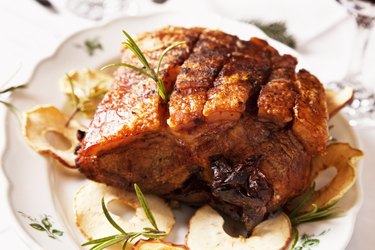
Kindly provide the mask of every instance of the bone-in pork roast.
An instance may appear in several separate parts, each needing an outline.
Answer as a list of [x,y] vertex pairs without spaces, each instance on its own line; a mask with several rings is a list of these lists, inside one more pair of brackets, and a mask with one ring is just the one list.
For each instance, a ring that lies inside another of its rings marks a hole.
[[[158,94],[157,87],[153,80],[129,68],[121,67],[116,71],[116,79],[112,89],[104,97],[78,149],[77,165],[82,173],[90,179],[128,190],[133,190],[133,184],[137,183],[143,191],[193,204],[209,203],[213,207],[237,220],[242,221],[249,230],[266,216],[306,189],[311,184],[310,165],[312,156],[324,153],[328,137],[326,100],[323,87],[318,79],[305,70],[295,71],[297,60],[289,55],[281,55],[265,41],[257,38],[244,41],[220,31],[200,28],[167,27],[160,30],[138,35],[136,41],[151,65],[155,68],[163,50],[176,41],[183,41],[187,43],[170,51],[164,59],[160,73],[170,97],[169,103],[165,103]],[[142,67],[138,60],[128,49],[123,49],[122,62]]]

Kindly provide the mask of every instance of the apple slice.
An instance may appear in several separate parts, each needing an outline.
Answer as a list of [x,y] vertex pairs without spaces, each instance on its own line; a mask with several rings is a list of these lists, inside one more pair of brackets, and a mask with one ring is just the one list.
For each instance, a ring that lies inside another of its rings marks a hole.
[[177,245],[169,242],[165,242],[160,240],[139,240],[132,248],[132,250],[187,250],[187,247],[183,245]]
[[76,157],[74,153],[77,143],[78,145],[77,132],[79,130],[84,130],[84,127],[75,120],[71,120],[68,127],[65,125],[69,117],[55,107],[50,105],[40,105],[42,106],[37,106],[31,110],[24,113],[22,122],[23,130],[23,134],[28,144],[37,152],[42,154],[49,155],[64,165],[71,168],[75,168],[75,159]]
[[346,105],[352,102],[352,101],[354,97],[354,89],[348,86],[345,86],[341,91],[337,92],[337,93],[331,90],[327,89],[326,88],[327,107],[329,115],[330,118],[334,116],[336,114]]
[[336,169],[337,173],[330,182],[315,192],[314,193],[311,199],[306,205],[303,211],[310,211],[314,203],[318,208],[322,208],[335,202],[342,198],[347,191],[352,187],[356,180],[357,174],[357,169],[356,164],[363,156],[363,152],[353,147],[346,143],[336,143],[328,145],[326,155],[314,157],[312,163],[315,179],[319,174],[319,173],[330,167],[334,167]]
[[[112,235],[118,234],[118,232],[110,223],[106,218],[102,210],[101,201],[103,196],[111,216],[121,228],[128,232],[142,232],[147,227],[152,227],[142,207],[139,202],[135,193],[129,192],[102,184],[89,181],[91,182],[86,185],[81,187],[75,196],[74,202],[75,216],[76,224],[84,236],[89,240],[96,239]],[[146,200],[160,230],[169,233],[172,229],[175,223],[174,215],[170,207],[166,204],[164,200],[158,197],[151,195],[145,195]],[[121,204],[121,206],[115,210],[122,213],[129,209],[134,210],[134,215],[130,219],[126,219],[112,212],[110,204]],[[137,240],[142,239],[139,236]],[[129,246],[133,242],[129,242]],[[130,247],[125,248],[130,250]]]
[[220,250],[235,249],[272,250],[277,250],[286,249],[290,244],[292,237],[292,229],[290,221],[287,215],[280,213],[273,217],[264,221],[255,227],[250,238],[245,238],[241,236],[237,238],[228,235],[223,229],[224,221],[221,215],[209,206],[207,205],[198,210],[190,220],[189,225],[189,232],[186,239],[186,243],[190,250],[215,249]]

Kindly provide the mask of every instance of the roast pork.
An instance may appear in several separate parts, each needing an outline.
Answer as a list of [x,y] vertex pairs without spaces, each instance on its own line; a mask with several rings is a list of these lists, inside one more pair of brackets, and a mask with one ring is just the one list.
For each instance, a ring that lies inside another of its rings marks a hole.
[[[318,79],[305,70],[296,71],[297,60],[293,56],[280,54],[264,40],[255,38],[245,41],[220,31],[201,28],[166,27],[159,30],[140,34],[135,39],[152,67],[156,67],[162,51],[174,42],[181,41],[185,43],[169,52],[163,61],[160,75],[171,98],[166,103],[158,94],[157,87],[153,80],[131,69],[123,67],[118,68],[112,89],[106,94],[79,145],[76,162],[79,169],[87,178],[131,191],[135,182],[145,192],[195,205],[207,203],[221,212],[241,221],[250,229],[263,220],[265,216],[305,190],[310,186],[311,158],[315,155],[324,154],[328,138],[327,121],[328,117],[324,89]],[[139,61],[127,48],[122,51],[122,61],[142,68]]]

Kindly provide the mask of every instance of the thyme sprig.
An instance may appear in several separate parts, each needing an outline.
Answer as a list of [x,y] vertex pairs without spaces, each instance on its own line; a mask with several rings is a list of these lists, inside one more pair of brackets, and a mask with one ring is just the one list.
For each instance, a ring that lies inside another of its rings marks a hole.
[[288,209],[287,213],[290,219],[293,229],[292,233],[293,241],[290,249],[294,249],[299,237],[299,232],[297,226],[301,224],[312,222],[327,220],[341,215],[343,212],[336,207],[338,201],[333,202],[323,207],[319,208],[316,204],[312,203],[310,210],[305,210],[306,206],[310,203],[312,198],[315,191],[315,182],[307,192],[303,195],[294,199],[291,203],[292,208]]
[[158,66],[157,64],[156,70],[150,66],[150,64],[141,50],[134,40],[127,32],[123,30],[123,34],[125,35],[126,39],[122,44],[130,50],[138,59],[143,66],[143,68],[138,67],[130,64],[124,63],[117,63],[111,64],[104,66],[101,70],[108,69],[106,68],[117,66],[122,66],[130,68],[152,79],[156,84],[158,89],[158,93],[164,101],[169,101],[169,95],[166,91],[165,86],[162,79],[159,75],[161,64],[163,59],[168,52],[176,47],[181,45],[185,43],[180,41],[172,44],[165,49],[162,53],[158,61]]
[[122,243],[122,249],[124,250],[128,243],[141,236],[151,239],[160,238],[166,236],[166,232],[159,230],[156,223],[155,219],[142,192],[137,184],[134,184],[134,188],[139,202],[145,213],[152,227],[148,227],[144,228],[142,232],[127,232],[116,223],[111,216],[108,211],[105,205],[104,196],[101,201],[102,209],[105,216],[108,221],[119,233],[114,235],[109,236],[97,239],[91,240],[81,245],[86,246],[93,245],[89,250],[101,250],[113,245],[117,244]]

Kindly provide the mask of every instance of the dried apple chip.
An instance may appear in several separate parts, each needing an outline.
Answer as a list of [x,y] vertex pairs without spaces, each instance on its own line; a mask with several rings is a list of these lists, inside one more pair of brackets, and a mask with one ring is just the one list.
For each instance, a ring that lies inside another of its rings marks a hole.
[[37,106],[31,110],[24,113],[23,116],[23,133],[25,138],[28,143],[36,152],[52,156],[54,158],[64,165],[75,169],[75,156],[74,154],[75,148],[78,143],[76,136],[78,129],[82,130],[83,126],[73,119],[69,124],[69,126],[64,126],[69,118],[56,107],[49,105],[45,105],[43,106]]
[[[139,202],[135,193],[129,192],[102,184],[89,181],[91,182],[84,186],[76,193],[74,200],[75,218],[77,226],[88,240],[96,239],[112,235],[118,234],[118,231],[112,226],[103,213],[101,202],[103,196],[107,207],[111,216],[116,223],[127,232],[142,232],[146,228],[152,227],[142,207]],[[167,234],[171,231],[175,223],[174,215],[170,207],[166,204],[164,200],[158,197],[151,195],[145,195],[149,208],[153,215],[158,226],[159,230],[163,231]],[[135,214],[130,218],[126,219],[118,214],[122,214],[126,208],[133,210]],[[114,202],[118,205],[115,213],[112,211],[111,206]],[[131,246],[132,241],[127,244]],[[140,235],[137,239],[141,239]]]
[[189,232],[187,236],[186,243],[190,250],[213,249],[221,250],[234,249],[252,249],[273,250],[286,249],[289,245],[291,241],[292,229],[290,221],[287,215],[280,213],[274,217],[266,220],[256,226],[249,238],[244,238],[240,236],[237,238],[230,236],[223,230],[224,220],[221,215],[209,206],[206,205],[198,210],[190,220],[189,225]]
[[350,87],[346,86],[345,88],[340,91],[336,93],[332,90],[326,89],[327,104],[328,114],[329,112],[329,117],[332,117],[337,113],[346,105],[352,102],[352,101],[354,97],[354,89]]
[[326,155],[320,156],[313,159],[313,170],[316,177],[323,171],[331,167],[336,168],[337,172],[336,174],[330,182],[319,190],[315,191],[310,201],[305,208],[308,210],[313,203],[319,208],[321,208],[331,204],[339,200],[352,186],[356,180],[357,172],[356,163],[363,155],[362,151],[351,147],[348,143],[336,143],[328,145]]

